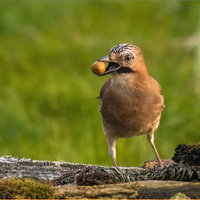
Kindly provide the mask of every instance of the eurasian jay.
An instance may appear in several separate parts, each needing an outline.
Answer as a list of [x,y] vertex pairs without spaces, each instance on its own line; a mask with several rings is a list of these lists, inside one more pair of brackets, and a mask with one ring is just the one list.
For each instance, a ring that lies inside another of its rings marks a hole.
[[161,94],[161,88],[158,82],[150,76],[144,61],[143,54],[139,47],[127,43],[117,45],[111,48],[109,55],[103,57],[98,60],[100,62],[108,62],[105,72],[101,75],[111,74],[111,78],[106,81],[101,90],[100,95],[101,102],[100,105],[100,111],[102,119],[103,128],[108,144],[109,155],[111,156],[114,167],[117,167],[116,158],[116,142],[118,138],[125,138],[147,134],[147,137],[154,150],[157,160],[157,167],[162,168],[164,167],[154,144],[154,131],[158,128],[162,111],[165,106],[163,97]]

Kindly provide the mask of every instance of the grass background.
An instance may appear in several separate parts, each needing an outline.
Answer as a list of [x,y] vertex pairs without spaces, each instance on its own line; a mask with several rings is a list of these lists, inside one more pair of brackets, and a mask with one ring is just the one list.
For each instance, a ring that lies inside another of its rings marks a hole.
[[[102,130],[101,120],[98,111],[99,102],[96,98],[99,94],[100,88],[110,76],[98,77],[91,72],[91,66],[94,61],[108,53],[111,47],[117,44],[127,42],[139,46],[143,51],[146,63],[150,74],[161,84],[166,106],[163,112],[160,127],[156,130],[155,142],[161,158],[172,158],[176,146],[181,143],[191,144],[199,142],[200,102],[200,2],[190,1],[102,1],[8,1],[0,1],[0,155],[10,155],[35,159],[50,160],[60,160],[72,162],[112,165],[107,149],[107,142]],[[145,135],[138,137],[118,140],[117,149],[117,160],[119,166],[131,166],[142,165],[145,160],[156,159],[153,151]]]

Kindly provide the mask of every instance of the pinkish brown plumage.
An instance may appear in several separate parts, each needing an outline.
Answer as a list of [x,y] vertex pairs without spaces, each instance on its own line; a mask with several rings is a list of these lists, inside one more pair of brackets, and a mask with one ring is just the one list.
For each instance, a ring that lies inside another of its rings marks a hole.
[[117,167],[116,158],[116,140],[119,138],[124,138],[146,134],[148,139],[152,146],[157,158],[159,169],[164,167],[154,144],[154,132],[159,125],[161,115],[164,105],[164,100],[161,94],[161,88],[158,82],[149,75],[144,60],[142,51],[136,46],[129,44],[120,44],[115,46],[110,50],[109,55],[97,60],[103,62],[109,62],[106,71],[101,75],[111,74],[111,78],[103,85],[100,94],[101,103],[100,108],[101,115],[102,117],[103,129],[108,142],[109,154],[111,156],[114,166]]

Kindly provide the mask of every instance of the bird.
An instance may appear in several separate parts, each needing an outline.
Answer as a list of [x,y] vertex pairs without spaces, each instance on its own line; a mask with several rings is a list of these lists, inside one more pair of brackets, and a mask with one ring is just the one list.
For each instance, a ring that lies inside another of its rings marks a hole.
[[164,98],[161,92],[161,87],[157,81],[149,75],[144,59],[143,53],[139,47],[128,43],[121,43],[111,48],[108,55],[98,59],[98,62],[108,63],[104,72],[101,76],[111,74],[111,76],[104,84],[101,89],[99,99],[100,97],[100,111],[103,128],[104,133],[107,139],[108,147],[108,151],[113,163],[114,167],[117,167],[116,156],[116,142],[118,138],[127,138],[147,134],[147,137],[153,149],[157,159],[156,167],[163,170],[164,166],[160,158],[154,143],[154,131],[158,128],[160,121],[162,111],[165,106],[164,103]]

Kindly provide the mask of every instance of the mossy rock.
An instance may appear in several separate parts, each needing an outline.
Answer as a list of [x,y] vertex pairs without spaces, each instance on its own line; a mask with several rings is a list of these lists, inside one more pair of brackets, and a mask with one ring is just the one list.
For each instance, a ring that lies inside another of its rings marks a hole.
[[8,179],[0,180],[0,199],[47,199],[54,198],[53,189],[54,188],[50,185],[37,182],[30,179],[23,179],[12,178]]

